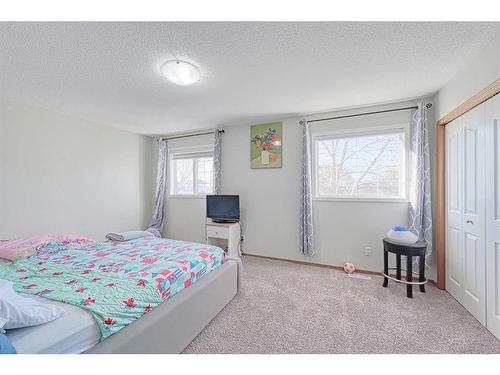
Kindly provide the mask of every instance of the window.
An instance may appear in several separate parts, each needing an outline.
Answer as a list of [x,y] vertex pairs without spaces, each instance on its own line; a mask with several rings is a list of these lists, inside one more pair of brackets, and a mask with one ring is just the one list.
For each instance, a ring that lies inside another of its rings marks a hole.
[[201,196],[213,193],[213,150],[204,150],[173,150],[170,154],[170,195],[179,196]]
[[351,133],[333,133],[314,137],[314,172],[315,198],[348,199],[406,200],[406,128],[399,128]]

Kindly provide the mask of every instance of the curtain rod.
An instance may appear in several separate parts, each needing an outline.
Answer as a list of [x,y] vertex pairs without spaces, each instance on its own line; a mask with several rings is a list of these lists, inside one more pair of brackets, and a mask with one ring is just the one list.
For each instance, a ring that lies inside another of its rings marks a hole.
[[[407,110],[418,109],[418,106],[411,106],[413,107],[408,107],[392,109],[376,111],[363,113],[347,115],[333,117],[317,119],[312,120],[308,120],[307,123],[318,122],[330,120],[340,119],[354,117],[369,115],[374,114],[384,113],[398,111]],[[427,108],[431,108],[432,104],[427,102],[426,107]]]
[[217,130],[205,132],[196,133],[183,135],[168,137],[160,138],[157,140],[165,141],[190,137],[205,135],[214,134],[216,131],[220,133],[224,133],[224,130],[222,129],[217,129]]

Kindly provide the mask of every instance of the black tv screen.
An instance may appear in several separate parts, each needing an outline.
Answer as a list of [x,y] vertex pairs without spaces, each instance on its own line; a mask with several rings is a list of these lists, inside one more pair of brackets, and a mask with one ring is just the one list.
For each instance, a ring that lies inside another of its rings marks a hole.
[[215,221],[235,221],[239,220],[240,216],[239,205],[239,195],[206,195],[206,209],[207,217]]

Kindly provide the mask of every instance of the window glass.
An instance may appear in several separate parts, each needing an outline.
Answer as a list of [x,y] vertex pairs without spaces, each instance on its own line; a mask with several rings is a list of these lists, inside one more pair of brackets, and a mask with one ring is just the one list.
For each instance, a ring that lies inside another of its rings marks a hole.
[[201,195],[212,194],[213,190],[213,159],[212,152],[202,151],[197,152],[174,152],[170,154],[170,195]]
[[315,140],[315,159],[316,195],[320,197],[359,197],[406,198],[405,169],[405,134],[402,130],[396,132],[376,134],[360,134],[345,136],[325,136]]

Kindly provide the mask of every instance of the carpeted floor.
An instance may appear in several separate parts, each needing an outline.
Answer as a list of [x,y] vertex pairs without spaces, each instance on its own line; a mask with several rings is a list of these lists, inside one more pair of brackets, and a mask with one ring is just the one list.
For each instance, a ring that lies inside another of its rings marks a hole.
[[367,280],[354,279],[339,271],[278,261],[248,257],[243,257],[243,284],[239,293],[194,340],[183,353],[500,353],[500,342],[491,334],[446,292],[428,284],[427,293],[421,294],[415,286],[414,299],[406,299],[405,286],[389,281],[389,288],[382,288],[382,279],[378,277]]

